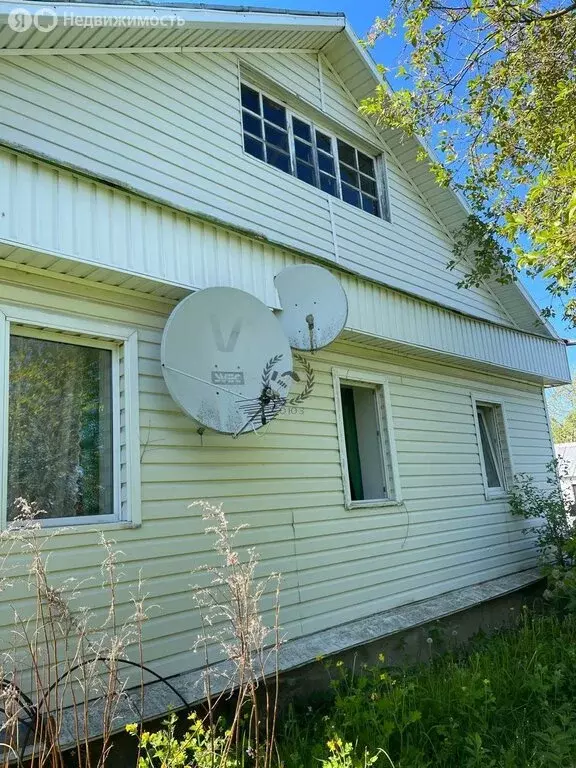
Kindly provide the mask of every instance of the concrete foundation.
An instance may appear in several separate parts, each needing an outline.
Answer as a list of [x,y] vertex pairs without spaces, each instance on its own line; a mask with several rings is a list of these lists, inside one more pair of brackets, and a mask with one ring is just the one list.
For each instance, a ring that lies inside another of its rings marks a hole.
[[[497,597],[460,610],[432,621],[396,631],[372,641],[325,656],[293,669],[282,672],[280,676],[280,720],[287,703],[312,701],[319,696],[323,698],[329,693],[330,675],[326,667],[326,660],[341,660],[350,668],[380,663],[379,656],[383,653],[388,666],[400,666],[426,662],[448,650],[464,646],[478,633],[491,634],[504,628],[512,628],[519,618],[524,607],[537,608],[543,589],[543,581],[532,579],[529,584]],[[119,733],[114,740],[114,760],[110,768],[130,768],[134,765],[136,740],[124,733]],[[161,727],[162,718],[155,718],[146,725],[149,731]],[[186,722],[182,717],[182,728]],[[73,757],[70,766],[74,766]]]

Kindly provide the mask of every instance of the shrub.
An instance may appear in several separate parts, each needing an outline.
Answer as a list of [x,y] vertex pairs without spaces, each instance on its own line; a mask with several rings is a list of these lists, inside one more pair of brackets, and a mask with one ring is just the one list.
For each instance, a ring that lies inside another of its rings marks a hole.
[[175,734],[177,722],[176,715],[172,714],[161,730],[153,733],[145,731],[139,734],[136,724],[127,726],[127,730],[131,735],[139,736],[140,752],[137,768],[191,768],[239,768],[240,762],[230,754],[229,742],[231,734],[230,730],[225,730],[220,721],[210,728],[193,712],[189,717],[190,725],[183,737],[178,739]]
[[535,538],[539,553],[542,572],[547,578],[547,587],[544,596],[557,611],[576,611],[576,570],[575,565],[576,549],[575,506],[566,493],[562,491],[558,476],[562,469],[555,461],[549,465],[545,488],[538,486],[532,477],[525,475],[518,475],[510,494],[510,507],[512,514],[530,521],[530,525],[525,529],[525,533]]

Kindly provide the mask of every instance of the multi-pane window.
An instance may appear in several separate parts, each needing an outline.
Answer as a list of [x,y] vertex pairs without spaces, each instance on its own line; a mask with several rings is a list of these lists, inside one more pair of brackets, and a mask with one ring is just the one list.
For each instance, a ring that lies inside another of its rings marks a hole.
[[377,165],[375,159],[342,140],[334,137],[318,129],[310,122],[290,113],[285,106],[242,83],[242,112],[244,149],[249,154],[295,176],[301,180],[376,216],[388,218],[387,205],[382,202],[377,175]]
[[140,453],[138,435],[138,342],[136,332],[104,321],[49,315],[38,309],[11,307],[0,309],[0,337],[8,340],[0,352],[0,380],[7,396],[0,400],[0,453],[5,457],[0,466],[0,527],[19,518],[25,510],[21,499],[42,511],[38,518],[44,525],[123,522],[134,524],[140,522]]
[[512,473],[505,429],[503,412],[500,404],[492,403],[476,402],[476,411],[480,446],[482,454],[482,463],[485,487],[488,496],[501,495],[505,493],[511,482]]
[[376,382],[370,374],[355,373],[355,379],[349,379],[350,371],[334,371],[334,379],[340,447],[344,477],[345,500],[348,506],[378,504],[397,500],[399,495],[398,480],[395,469],[393,437],[390,419],[386,382]]

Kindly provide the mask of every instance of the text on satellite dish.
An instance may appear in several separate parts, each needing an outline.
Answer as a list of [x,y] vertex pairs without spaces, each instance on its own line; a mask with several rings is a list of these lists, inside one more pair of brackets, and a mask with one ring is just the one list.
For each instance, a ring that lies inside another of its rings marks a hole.
[[234,351],[242,328],[242,319],[238,318],[233,326],[227,341],[226,343],[223,336],[219,318],[212,314],[210,317],[211,324],[216,346],[219,351],[229,353]]
[[213,370],[211,373],[212,384],[234,386],[243,386],[245,383],[244,372],[240,371],[219,371]]

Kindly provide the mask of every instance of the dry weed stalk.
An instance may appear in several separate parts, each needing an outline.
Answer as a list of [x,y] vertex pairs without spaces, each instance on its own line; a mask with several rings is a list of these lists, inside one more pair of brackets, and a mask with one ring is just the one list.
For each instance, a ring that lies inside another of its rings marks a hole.
[[[99,544],[103,551],[102,588],[106,597],[106,616],[99,620],[94,610],[75,606],[87,582],[69,578],[57,586],[51,583],[48,567],[48,546],[61,531],[48,534],[41,529],[38,517],[43,512],[34,505],[19,498],[17,519],[0,536],[2,551],[0,558],[0,589],[6,591],[25,582],[34,599],[34,606],[27,616],[13,606],[12,648],[3,650],[0,656],[2,679],[1,708],[5,714],[0,740],[8,746],[0,753],[2,765],[6,768],[18,754],[18,765],[22,765],[24,753],[29,750],[29,768],[64,768],[65,762],[60,746],[63,741],[73,742],[77,768],[103,768],[111,748],[111,738],[120,701],[131,701],[125,695],[126,681],[120,674],[120,668],[129,646],[141,647],[142,624],[146,617],[140,590],[132,600],[134,611],[128,618],[120,618],[118,594],[121,574],[118,569],[119,552],[114,549],[114,543],[100,534]],[[92,735],[101,734],[101,746],[96,757],[88,745],[91,731]],[[27,563],[25,573],[21,570],[23,561]]]
[[[276,573],[260,579],[255,575],[260,558],[254,549],[248,549],[244,560],[234,548],[236,536],[245,526],[230,527],[222,506],[201,501],[194,504],[201,507],[203,520],[208,523],[204,532],[215,536],[215,550],[220,561],[218,565],[199,568],[196,572],[208,572],[212,577],[209,587],[197,588],[195,600],[201,614],[203,631],[196,644],[196,648],[203,648],[205,656],[205,694],[208,704],[208,718],[211,734],[216,734],[215,719],[218,706],[225,696],[236,696],[231,725],[226,733],[224,746],[213,758],[213,767],[224,768],[234,752],[243,747],[252,758],[255,768],[272,768],[276,751],[276,728],[278,704],[278,654],[281,643],[279,620],[279,599],[280,577]],[[222,690],[216,698],[212,694],[214,672],[209,665],[209,647],[214,644],[221,649],[231,671],[223,672]],[[268,592],[272,592],[272,609],[274,618],[271,627],[267,626],[263,617],[263,600]],[[243,737],[241,732],[245,727],[248,722],[248,735]]]

